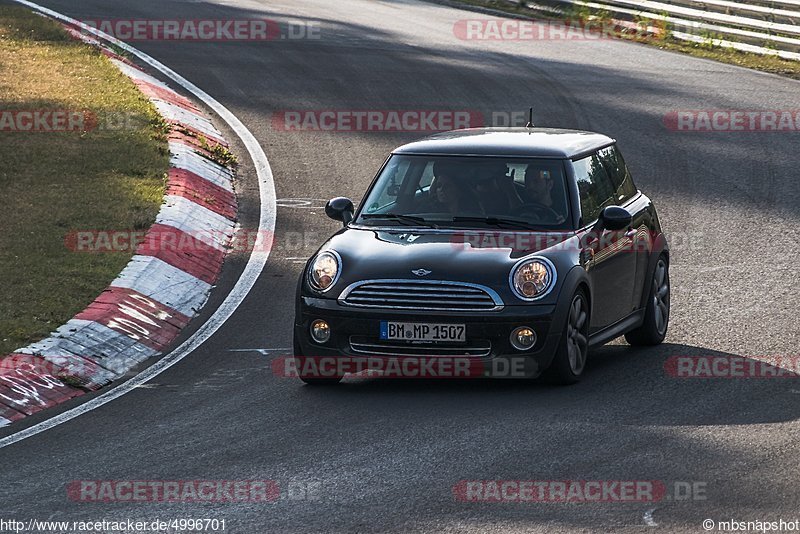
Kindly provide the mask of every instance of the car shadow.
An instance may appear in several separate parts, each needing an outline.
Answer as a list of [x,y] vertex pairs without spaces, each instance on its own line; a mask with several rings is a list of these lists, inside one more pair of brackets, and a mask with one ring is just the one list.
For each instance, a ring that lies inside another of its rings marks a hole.
[[[309,402],[322,401],[339,409],[352,409],[367,402],[373,410],[395,410],[399,398],[404,411],[418,411],[421,417],[435,405],[458,406],[477,415],[488,410],[518,411],[527,418],[552,412],[566,418],[598,420],[607,417],[616,424],[669,426],[728,425],[758,424],[794,420],[800,415],[800,405],[796,402],[800,387],[797,376],[761,377],[724,377],[726,366],[719,367],[718,377],[709,378],[706,371],[702,377],[677,376],[676,357],[692,357],[726,362],[733,358],[743,370],[758,365],[760,360],[696,346],[666,343],[659,346],[643,348],[624,345],[610,345],[593,350],[582,382],[571,386],[552,385],[543,378],[532,380],[509,379],[407,379],[348,376],[336,387],[303,386],[300,397]],[[705,370],[694,364],[691,370]]]

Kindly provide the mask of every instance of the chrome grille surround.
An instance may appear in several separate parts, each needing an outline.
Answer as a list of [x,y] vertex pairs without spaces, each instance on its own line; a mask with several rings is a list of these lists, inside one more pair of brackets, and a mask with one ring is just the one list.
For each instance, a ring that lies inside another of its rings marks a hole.
[[452,311],[475,312],[500,311],[504,306],[503,301],[495,291],[485,286],[462,282],[429,280],[393,279],[376,279],[353,283],[343,290],[338,300],[339,304],[354,307],[427,311]]

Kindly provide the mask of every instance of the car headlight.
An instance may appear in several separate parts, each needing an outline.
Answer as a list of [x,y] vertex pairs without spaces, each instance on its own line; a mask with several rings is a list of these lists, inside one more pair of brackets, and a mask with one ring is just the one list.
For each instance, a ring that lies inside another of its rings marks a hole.
[[308,280],[311,287],[317,291],[321,292],[325,292],[331,288],[339,278],[341,267],[341,260],[338,254],[332,251],[325,251],[317,255],[312,262],[308,274]]
[[543,257],[534,257],[536,258],[524,259],[515,265],[511,272],[510,281],[511,288],[518,297],[524,300],[529,301],[537,300],[543,297],[551,291],[556,281],[556,270],[551,261]]

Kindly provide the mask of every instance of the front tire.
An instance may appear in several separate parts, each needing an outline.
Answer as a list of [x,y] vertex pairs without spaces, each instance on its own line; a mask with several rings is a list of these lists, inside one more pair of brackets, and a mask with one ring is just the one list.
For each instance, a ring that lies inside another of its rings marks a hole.
[[661,255],[657,262],[650,288],[650,292],[643,322],[641,326],[625,334],[626,341],[633,346],[651,346],[660,344],[665,338],[669,322],[670,306],[670,292],[669,265],[665,256]]
[[554,359],[547,373],[554,382],[565,385],[573,384],[579,381],[584,371],[588,357],[588,342],[589,312],[588,299],[583,291],[578,291],[572,299],[563,333]]

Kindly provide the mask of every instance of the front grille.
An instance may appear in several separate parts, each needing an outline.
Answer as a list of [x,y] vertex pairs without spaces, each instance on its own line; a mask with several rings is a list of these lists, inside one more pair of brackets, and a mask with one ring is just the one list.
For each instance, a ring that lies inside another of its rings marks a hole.
[[378,339],[365,336],[350,336],[350,348],[353,353],[374,356],[440,357],[485,357],[491,353],[491,342],[487,340],[469,340],[464,345],[421,343],[408,343],[388,341],[382,341]]
[[430,311],[492,311],[502,309],[503,303],[496,293],[482,286],[457,282],[401,280],[374,280],[355,284],[347,288],[339,299],[341,303],[352,306]]

